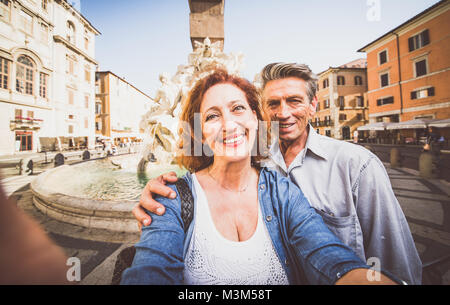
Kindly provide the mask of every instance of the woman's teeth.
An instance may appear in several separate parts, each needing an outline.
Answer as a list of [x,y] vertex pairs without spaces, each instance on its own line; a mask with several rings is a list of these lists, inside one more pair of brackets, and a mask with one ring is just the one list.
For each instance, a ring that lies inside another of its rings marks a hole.
[[243,139],[244,136],[242,135],[234,137],[233,138],[224,140],[223,143],[228,144],[234,143],[240,141],[242,139]]
[[293,123],[289,124],[280,124],[280,127],[283,128],[287,128],[293,125]]

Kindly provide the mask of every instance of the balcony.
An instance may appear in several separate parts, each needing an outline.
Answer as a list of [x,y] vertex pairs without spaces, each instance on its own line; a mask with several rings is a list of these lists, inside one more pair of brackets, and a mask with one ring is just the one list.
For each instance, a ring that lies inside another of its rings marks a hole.
[[30,118],[17,116],[15,119],[10,121],[10,128],[12,131],[17,130],[39,130],[41,127],[43,120],[41,119]]

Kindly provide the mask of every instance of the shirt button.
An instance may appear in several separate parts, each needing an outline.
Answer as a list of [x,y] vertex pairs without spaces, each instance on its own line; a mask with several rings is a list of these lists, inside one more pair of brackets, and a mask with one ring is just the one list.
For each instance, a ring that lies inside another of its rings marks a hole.
[[266,218],[266,219],[269,223],[272,219],[272,216],[270,215],[269,214]]
[[265,189],[265,185],[263,183],[260,187],[261,190],[264,190]]

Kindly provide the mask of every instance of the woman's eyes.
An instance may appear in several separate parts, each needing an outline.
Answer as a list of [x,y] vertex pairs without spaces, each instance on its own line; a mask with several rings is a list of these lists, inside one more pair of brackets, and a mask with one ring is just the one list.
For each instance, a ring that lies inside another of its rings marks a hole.
[[246,109],[245,106],[241,105],[238,105],[234,107],[233,110],[234,111],[245,110]]
[[[241,112],[247,109],[246,108],[246,107],[242,105],[238,105],[232,108],[232,112],[238,111],[236,112]],[[206,116],[205,121],[208,121],[215,118],[219,117],[219,115],[217,114],[210,114]]]
[[216,114],[209,114],[208,116],[207,114],[205,121],[208,121],[216,117],[218,117],[218,115]]

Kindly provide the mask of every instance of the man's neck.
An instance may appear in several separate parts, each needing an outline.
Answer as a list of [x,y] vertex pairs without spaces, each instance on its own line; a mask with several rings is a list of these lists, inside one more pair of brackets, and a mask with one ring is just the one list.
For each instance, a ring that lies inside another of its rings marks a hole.
[[295,157],[305,148],[309,132],[309,126],[306,127],[304,132],[298,137],[298,138],[293,141],[284,141],[280,140],[279,142],[280,148],[282,154],[287,168],[289,168],[290,164],[294,161]]

